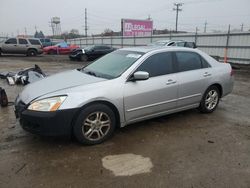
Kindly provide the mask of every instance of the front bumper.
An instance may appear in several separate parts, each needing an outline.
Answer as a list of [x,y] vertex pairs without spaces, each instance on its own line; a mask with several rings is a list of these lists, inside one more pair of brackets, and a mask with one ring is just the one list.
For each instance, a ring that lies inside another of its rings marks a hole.
[[69,53],[69,58],[73,60],[78,59],[80,59],[83,54],[82,52],[77,52],[73,53],[73,51],[70,55]]
[[23,111],[18,111],[18,110],[17,106],[15,111],[17,119],[19,116],[20,120],[20,124],[23,129],[34,134],[40,135],[43,136],[71,136],[72,124],[75,116],[78,110],[79,109],[74,109],[60,110],[53,112],[43,112],[33,111],[26,109],[21,110]]
[[38,49],[37,52],[39,55],[43,53],[43,50],[42,49]]

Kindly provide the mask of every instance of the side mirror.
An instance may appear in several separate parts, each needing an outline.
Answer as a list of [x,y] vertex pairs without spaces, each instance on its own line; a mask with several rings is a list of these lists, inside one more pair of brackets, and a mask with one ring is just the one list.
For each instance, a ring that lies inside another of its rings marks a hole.
[[149,77],[149,73],[144,71],[138,71],[134,73],[130,80],[132,81],[143,80],[147,80]]
[[61,46],[62,45],[58,45],[59,49]]

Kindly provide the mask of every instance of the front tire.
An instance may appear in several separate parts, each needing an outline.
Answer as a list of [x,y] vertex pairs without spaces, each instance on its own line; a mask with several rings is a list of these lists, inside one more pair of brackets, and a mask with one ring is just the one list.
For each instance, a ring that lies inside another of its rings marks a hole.
[[220,93],[218,88],[216,86],[212,86],[208,88],[205,93],[200,103],[199,110],[203,113],[210,113],[214,111],[217,107],[219,102],[220,97]]
[[85,54],[84,53],[81,57],[81,60],[85,62],[89,61],[88,60],[88,56]]
[[89,106],[88,106],[81,111],[79,115],[73,128],[73,131],[74,135],[78,141],[82,144],[88,145],[92,145],[101,143],[108,139],[110,137],[111,137],[115,129],[116,121],[115,115],[113,111],[107,106],[103,104],[94,104]]

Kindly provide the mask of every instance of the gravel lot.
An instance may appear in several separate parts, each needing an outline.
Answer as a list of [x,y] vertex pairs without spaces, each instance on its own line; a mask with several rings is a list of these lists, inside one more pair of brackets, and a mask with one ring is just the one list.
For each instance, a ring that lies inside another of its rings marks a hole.
[[[76,141],[57,138],[44,138],[25,132],[20,126],[14,115],[13,106],[5,108],[0,108],[0,187],[103,187],[203,187],[250,187],[250,86],[249,82],[250,76],[250,68],[246,66],[236,70],[235,75],[235,85],[233,93],[222,99],[216,111],[211,114],[201,114],[196,110],[191,110],[138,123],[116,130],[114,137],[102,144],[94,146],[81,146]],[[0,61],[0,72],[7,71],[16,71],[38,64],[46,74],[50,75],[59,72],[80,67],[85,63],[81,62],[70,62],[66,56],[44,56],[36,57],[14,56],[1,56]],[[22,90],[24,86],[9,86],[5,80],[0,80],[0,87],[4,87],[8,95],[9,101],[14,101],[18,93]]]

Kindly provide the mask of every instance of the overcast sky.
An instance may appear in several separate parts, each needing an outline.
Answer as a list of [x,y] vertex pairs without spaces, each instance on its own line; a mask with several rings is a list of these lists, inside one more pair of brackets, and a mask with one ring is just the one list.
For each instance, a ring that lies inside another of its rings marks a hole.
[[61,17],[61,25],[62,31],[68,31],[73,28],[78,29],[80,33],[84,33],[84,9],[87,8],[88,12],[88,16],[89,34],[102,33],[104,29],[109,28],[115,31],[120,31],[120,27],[121,18],[146,19],[150,15],[154,24],[154,28],[159,29],[175,29],[175,13],[173,10],[173,4],[177,2],[183,3],[182,10],[179,15],[179,30],[195,31],[195,27],[198,27],[200,32],[203,32],[205,20],[207,23],[207,28],[208,32],[214,30],[225,30],[230,23],[233,29],[240,29],[243,22],[245,31],[250,29],[250,0],[104,0],[36,0],[0,0],[0,35],[6,34],[10,35],[24,34],[26,26],[27,34],[34,34],[36,26],[39,31],[42,30],[47,35],[53,34],[49,25],[50,18],[56,16]]

